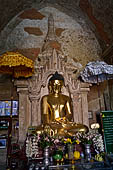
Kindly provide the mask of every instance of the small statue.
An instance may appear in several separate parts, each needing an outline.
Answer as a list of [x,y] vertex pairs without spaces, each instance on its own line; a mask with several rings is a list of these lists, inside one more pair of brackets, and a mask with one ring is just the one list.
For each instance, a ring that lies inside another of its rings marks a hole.
[[61,88],[62,88],[64,84],[64,80],[63,76],[59,74],[57,72],[50,78],[48,86],[49,90],[49,94],[42,97],[41,103],[42,123],[42,128],[37,128],[37,133],[40,133],[40,130],[43,129],[43,132],[49,125],[50,133],[52,134],[49,134],[53,136],[56,134],[63,136],[73,135],[77,132],[83,131],[81,132],[86,132],[88,131],[88,127],[84,125],[73,122],[72,106],[71,104],[72,102],[69,96],[67,96],[61,93]]

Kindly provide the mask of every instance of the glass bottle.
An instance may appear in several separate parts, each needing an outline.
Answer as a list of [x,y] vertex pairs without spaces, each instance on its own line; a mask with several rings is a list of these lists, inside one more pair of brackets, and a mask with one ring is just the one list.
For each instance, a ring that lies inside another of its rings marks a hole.
[[71,160],[72,160],[74,155],[73,154],[73,145],[72,144],[68,144],[68,159]]

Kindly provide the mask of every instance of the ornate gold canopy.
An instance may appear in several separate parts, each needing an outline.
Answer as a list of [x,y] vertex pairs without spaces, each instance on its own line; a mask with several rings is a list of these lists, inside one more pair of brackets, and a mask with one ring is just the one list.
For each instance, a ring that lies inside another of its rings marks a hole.
[[1,57],[0,55],[0,73],[5,74],[9,74],[14,75],[12,76],[16,78],[21,77],[28,77],[32,76],[34,69],[34,65],[32,60],[24,56],[18,52],[8,52],[4,53]]

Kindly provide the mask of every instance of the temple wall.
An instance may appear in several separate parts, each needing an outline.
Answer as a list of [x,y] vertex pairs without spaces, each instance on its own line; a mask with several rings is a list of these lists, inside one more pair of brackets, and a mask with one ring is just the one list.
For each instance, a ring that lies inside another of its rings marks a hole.
[[0,42],[0,54],[6,51],[13,50],[11,51],[17,50],[24,55],[34,60],[34,62],[40,52],[45,38],[47,33],[48,25],[47,26],[48,18],[49,14],[50,16],[50,12],[53,14],[55,26],[55,31],[56,37],[59,41],[59,45],[53,42],[52,42],[51,46],[53,46],[57,48],[57,49],[61,49],[65,56],[69,56],[70,63],[72,59],[77,62],[78,62],[83,66],[84,66],[90,61],[95,60],[95,61],[99,59],[99,54],[101,53],[101,49],[99,44],[94,34],[90,29],[88,25],[85,21],[85,19],[83,15],[79,9],[76,13],[75,11],[74,17],[66,14],[65,11],[58,6],[47,6],[40,9],[39,10],[37,4],[33,5],[31,8],[21,12],[11,20],[1,33],[0,36],[1,41]]
[[[100,59],[99,54],[101,51],[99,44],[95,36],[86,23],[83,16],[80,17],[79,13],[76,13],[75,17],[68,16],[61,8],[48,6],[40,9],[36,6],[25,11],[24,11],[23,11],[12,19],[2,32],[0,36],[2,44],[0,44],[1,49],[0,53],[10,50],[14,51],[18,51],[25,56],[32,59],[35,63],[34,65],[35,71],[34,75],[30,78],[26,80],[15,80],[15,85],[17,89],[19,97],[19,141],[22,142],[24,141],[26,136],[27,130],[29,126],[38,126],[41,122],[41,115],[40,102],[43,95],[48,94],[48,80],[55,71],[57,71],[62,74],[65,80],[65,87],[62,92],[67,95],[71,96],[73,104],[73,116],[74,122],[82,123],[89,126],[88,111],[88,103],[87,96],[91,87],[85,83],[81,83],[78,78],[80,71],[84,69],[85,65],[90,61]],[[50,15],[50,10],[53,17],[49,22],[54,22],[49,28],[48,19]],[[53,30],[49,29],[53,28]]]

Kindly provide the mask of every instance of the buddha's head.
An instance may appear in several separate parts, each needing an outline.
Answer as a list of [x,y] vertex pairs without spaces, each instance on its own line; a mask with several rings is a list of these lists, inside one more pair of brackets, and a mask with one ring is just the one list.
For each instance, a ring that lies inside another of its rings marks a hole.
[[49,81],[49,85],[48,85],[50,93],[54,93],[58,94],[61,93],[61,89],[64,84],[64,79],[62,75],[60,74],[57,73],[59,72],[55,72],[55,74],[51,77]]

